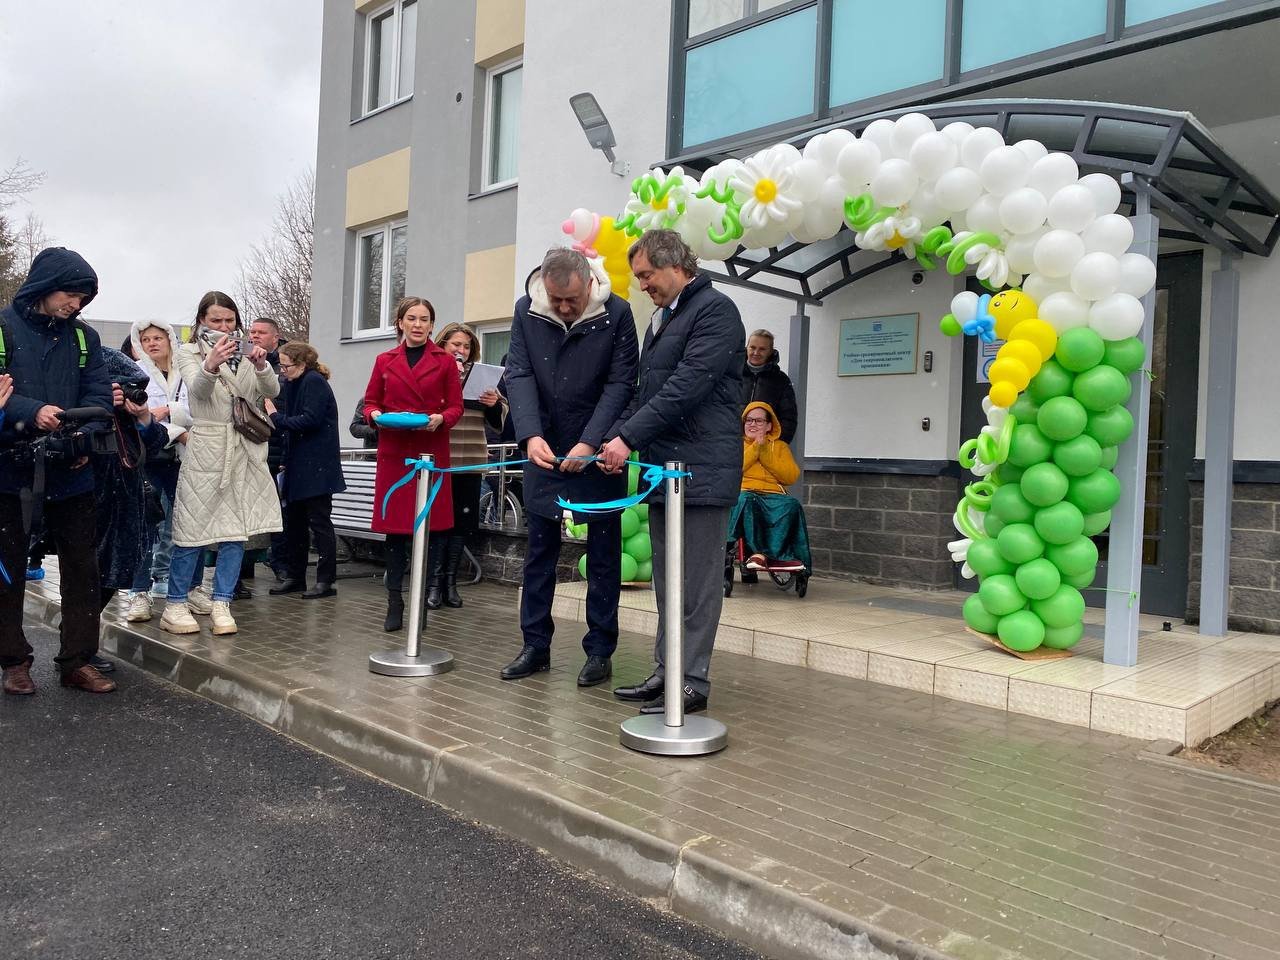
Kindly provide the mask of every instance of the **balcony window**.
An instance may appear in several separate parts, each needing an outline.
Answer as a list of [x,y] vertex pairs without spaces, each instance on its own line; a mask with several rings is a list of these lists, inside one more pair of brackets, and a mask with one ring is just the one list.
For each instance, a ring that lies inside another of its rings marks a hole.
[[353,335],[357,337],[381,334],[394,328],[394,306],[405,296],[407,249],[407,222],[399,221],[386,224],[360,232],[357,238],[356,279],[356,309]]
[[520,109],[522,90],[522,64],[514,63],[489,70],[486,79],[486,100],[484,146],[484,173],[483,188],[488,189],[516,182],[518,175],[520,124]]
[[369,14],[366,23],[365,77],[364,114],[374,111],[412,95],[416,44],[417,0],[398,0]]
[[960,68],[964,73],[1106,34],[1108,0],[1074,0],[1070,3],[1045,4],[1037,8],[1035,16],[1028,16],[1025,0],[965,0],[963,7],[962,43]]
[[[882,3],[876,0],[834,0],[832,26],[829,105],[834,106],[866,100],[891,92],[940,81],[944,74],[946,0],[899,0],[893,3]],[[876,38],[910,38],[900,43],[879,42]]]

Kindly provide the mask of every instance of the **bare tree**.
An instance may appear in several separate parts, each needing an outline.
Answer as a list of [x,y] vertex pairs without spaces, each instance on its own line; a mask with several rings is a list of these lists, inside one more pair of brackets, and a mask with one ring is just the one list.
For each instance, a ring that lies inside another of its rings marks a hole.
[[0,210],[5,209],[39,187],[45,178],[45,173],[33,171],[24,159],[18,158],[11,166],[0,173]]
[[289,339],[306,339],[308,335],[313,257],[315,180],[313,171],[309,170],[296,179],[277,200],[277,209],[271,233],[264,241],[251,247],[248,255],[240,263],[239,295],[240,305],[246,319],[261,316],[270,317],[278,323],[284,336]]
[[11,218],[4,212],[42,184],[44,173],[32,171],[25,161],[19,158],[8,168],[0,172],[0,305],[10,303],[28,272],[35,255],[48,243],[42,224],[34,214],[29,214],[22,226],[15,228]]

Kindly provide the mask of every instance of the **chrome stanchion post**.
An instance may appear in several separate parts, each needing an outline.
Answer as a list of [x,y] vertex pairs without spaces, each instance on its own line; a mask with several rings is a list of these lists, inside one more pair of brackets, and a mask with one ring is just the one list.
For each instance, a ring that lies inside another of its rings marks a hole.
[[723,723],[703,715],[685,716],[683,704],[684,669],[683,630],[684,536],[684,463],[669,461],[665,464],[667,475],[664,511],[665,525],[665,582],[663,620],[665,636],[664,665],[664,713],[631,717],[621,724],[620,743],[639,752],[673,756],[699,756],[719,751],[727,745],[727,729]]
[[[370,671],[381,675],[403,677],[416,677],[436,675],[452,670],[455,662],[452,654],[442,649],[420,645],[420,635],[423,624],[423,603],[424,567],[429,535],[429,518],[424,518],[422,523],[415,525],[412,541],[410,576],[410,592],[407,642],[405,651],[388,651],[371,654],[369,660]],[[414,518],[420,516],[427,503],[432,482],[430,467],[434,459],[431,455],[420,454],[419,459],[427,463],[428,468],[416,472]]]
[[499,458],[504,464],[498,468],[498,487],[496,495],[498,499],[498,529],[505,529],[505,523],[507,478],[505,462],[509,459],[509,446],[504,444],[498,447],[500,452]]

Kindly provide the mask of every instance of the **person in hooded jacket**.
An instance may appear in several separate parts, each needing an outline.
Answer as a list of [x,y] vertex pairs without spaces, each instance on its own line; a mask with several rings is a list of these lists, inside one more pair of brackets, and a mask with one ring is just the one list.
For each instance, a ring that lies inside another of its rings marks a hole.
[[794,438],[798,423],[798,409],[793,385],[789,377],[780,367],[780,356],[774,345],[774,336],[769,330],[761,328],[753,331],[748,337],[746,349],[746,361],[743,372],[742,407],[754,402],[763,402],[769,405],[780,427],[780,439],[789,445]]
[[98,292],[98,277],[82,256],[66,248],[48,248],[35,256],[29,274],[10,305],[0,311],[0,370],[11,375],[13,391],[5,407],[5,419],[0,431],[0,559],[11,578],[0,582],[0,660],[5,694],[28,695],[36,691],[29,672],[33,652],[22,631],[25,565],[34,516],[24,516],[22,491],[39,496],[43,527],[53,541],[59,558],[61,607],[60,648],[56,660],[63,684],[98,694],[114,690],[116,685],[88,663],[97,652],[100,617],[93,492],[94,480],[87,456],[76,451],[67,456],[44,458],[44,490],[36,492],[37,475],[31,457],[24,455],[25,445],[59,429],[62,411],[86,406],[112,410],[112,391],[98,334],[76,319]]
[[353,414],[348,426],[348,430],[351,436],[361,441],[362,449],[376,449],[378,445],[378,428],[370,425],[365,417],[363,395],[357,401]]
[[752,570],[803,572],[810,569],[810,554],[803,510],[798,500],[787,494],[786,488],[796,482],[801,472],[787,443],[781,439],[781,427],[771,407],[767,403],[755,402],[748,405],[743,414],[742,462],[743,466],[742,491],[729,519],[728,538],[731,548],[739,535],[743,538],[748,552],[747,567]]

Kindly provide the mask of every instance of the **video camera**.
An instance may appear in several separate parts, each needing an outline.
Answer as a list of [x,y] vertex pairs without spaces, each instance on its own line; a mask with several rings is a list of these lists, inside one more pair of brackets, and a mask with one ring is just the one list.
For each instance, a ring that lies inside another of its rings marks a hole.
[[57,414],[61,427],[31,444],[33,455],[40,455],[49,460],[59,462],[73,462],[85,456],[117,453],[115,432],[109,429],[91,430],[85,428],[94,423],[108,423],[115,417],[112,412],[99,407],[82,407],[63,411]]

